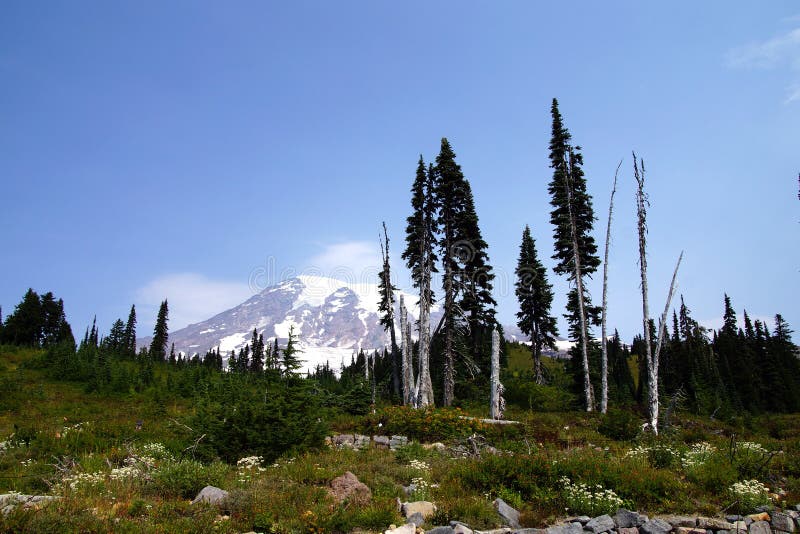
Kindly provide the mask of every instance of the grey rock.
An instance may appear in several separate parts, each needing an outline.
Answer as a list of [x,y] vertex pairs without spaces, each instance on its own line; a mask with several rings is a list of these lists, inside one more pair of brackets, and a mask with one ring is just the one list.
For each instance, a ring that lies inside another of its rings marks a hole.
[[748,529],[748,523],[744,520],[738,520],[733,522],[734,527],[730,531],[731,534],[740,534],[747,533]]
[[569,520],[570,523],[574,522],[578,522],[584,525],[589,522],[592,519],[588,516],[582,515],[584,516],[580,516],[570,519]]
[[658,518],[654,518],[647,521],[639,527],[640,532],[647,534],[668,534],[672,529],[672,525],[666,521],[662,519]]
[[607,514],[602,515],[592,519],[584,526],[584,530],[590,531],[594,534],[599,534],[613,530],[615,527],[615,521]]
[[380,435],[376,435],[378,436],[373,436],[372,440],[378,448],[384,448],[388,449],[390,445],[389,437]]
[[495,529],[484,531],[475,531],[474,530],[475,534],[509,534],[513,531],[509,528],[498,528],[500,529]]
[[404,517],[408,518],[417,513],[421,514],[425,518],[432,517],[436,510],[436,506],[432,502],[426,501],[417,501],[413,502],[402,503],[401,512]]
[[454,534],[454,529],[450,526],[440,526],[426,531],[426,534]]
[[668,515],[664,516],[660,516],[659,518],[668,523],[674,528],[681,527],[687,527],[692,528],[697,526],[697,519],[694,517],[678,515]]
[[613,519],[617,527],[622,528],[638,527],[645,523],[648,519],[647,516],[643,516],[636,512],[621,508],[622,509],[618,509]]
[[676,534],[706,534],[707,531],[705,529],[693,527],[675,527],[674,532]]
[[413,524],[418,527],[424,524],[425,523],[425,519],[424,518],[420,512],[415,512],[407,518],[408,523],[413,523]]
[[546,529],[546,534],[583,534],[583,529],[580,523],[571,523],[573,524],[559,525],[551,526]]
[[410,522],[406,524],[392,529],[386,529],[385,534],[415,534],[416,530],[416,526]]
[[370,443],[370,437],[365,435],[354,434],[354,441],[353,446],[357,449],[364,449],[368,447]]
[[408,439],[406,436],[392,435],[389,441],[389,445],[390,449],[394,450],[400,447],[404,446],[408,444]]
[[731,523],[735,523],[737,521],[743,521],[744,517],[740,515],[727,515],[726,514],[725,519]]
[[771,534],[771,530],[770,525],[767,521],[755,521],[749,525],[748,530],[749,534]]
[[795,523],[792,517],[785,513],[777,512],[773,512],[771,519],[771,523],[772,529],[778,531],[791,533],[796,530]]
[[219,504],[229,497],[229,492],[213,486],[206,486],[200,491],[192,502],[194,504],[201,502],[212,504]]
[[703,528],[707,530],[717,531],[718,530],[730,530],[734,528],[733,524],[727,521],[721,519],[705,517],[697,517],[697,524],[698,528]]
[[618,534],[639,534],[639,529],[636,527],[630,527],[626,528],[624,527],[620,527],[622,528],[618,528]]
[[402,486],[403,490],[406,495],[407,496],[411,496],[417,489],[417,488],[416,484],[412,483],[407,486]]
[[506,503],[503,499],[498,498],[493,501],[493,506],[502,520],[509,526],[516,529],[521,528],[521,524],[519,522],[519,511],[518,511]]
[[473,534],[473,531],[467,525],[463,524],[457,524],[453,527],[454,531],[454,534]]
[[517,529],[513,531],[512,530],[512,534],[546,534],[546,530],[544,529],[530,528],[520,528],[522,529]]
[[772,510],[772,506],[768,505],[761,505],[757,507],[756,506],[756,511],[761,513],[768,512]]
[[332,441],[335,446],[339,448],[346,448],[344,447],[352,448],[354,445],[354,434],[340,434],[333,436]]

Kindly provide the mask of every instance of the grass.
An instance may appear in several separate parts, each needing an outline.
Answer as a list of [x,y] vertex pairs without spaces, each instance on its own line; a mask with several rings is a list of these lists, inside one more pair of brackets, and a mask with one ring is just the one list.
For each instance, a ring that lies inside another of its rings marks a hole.
[[[726,423],[679,414],[670,433],[657,439],[642,436],[624,441],[608,438],[608,417],[580,412],[536,412],[511,406],[507,415],[522,424],[500,428],[477,425],[475,421],[458,417],[462,414],[483,416],[483,408],[418,412],[392,408],[365,417],[338,415],[329,422],[336,431],[404,434],[417,439],[444,441],[454,447],[476,432],[506,454],[464,459],[423,447],[415,441],[399,451],[373,449],[358,451],[322,449],[266,465],[250,462],[239,466],[215,462],[201,463],[192,457],[192,436],[182,424],[193,413],[188,401],[170,401],[165,405],[143,393],[111,397],[84,393],[80,385],[49,381],[37,370],[20,365],[36,353],[0,347],[0,385],[6,385],[0,406],[0,492],[59,494],[61,499],[37,511],[20,509],[0,519],[0,532],[50,532],[54,531],[121,532],[349,532],[357,529],[380,533],[392,523],[400,524],[395,499],[406,499],[403,489],[414,479],[422,479],[425,495],[439,507],[431,523],[443,524],[456,519],[483,530],[501,525],[490,503],[499,496],[519,509],[524,526],[543,526],[567,515],[585,512],[586,500],[569,492],[563,477],[593,493],[618,496],[628,506],[651,514],[664,512],[716,514],[735,503],[734,482],[757,479],[778,495],[778,504],[800,502],[800,415],[781,415],[767,419],[745,418]],[[332,479],[350,470],[373,492],[370,504],[336,503],[326,489]],[[190,499],[208,483],[232,492],[225,506],[190,505]],[[747,441],[759,444],[766,452],[742,444]],[[593,509],[603,508],[593,499]]]

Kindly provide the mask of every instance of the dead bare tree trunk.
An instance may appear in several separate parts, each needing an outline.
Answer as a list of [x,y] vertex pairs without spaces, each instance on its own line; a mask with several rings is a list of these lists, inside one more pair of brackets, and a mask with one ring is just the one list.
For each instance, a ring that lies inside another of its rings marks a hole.
[[413,371],[410,355],[410,348],[407,342],[407,333],[409,326],[407,316],[407,310],[405,306],[403,294],[401,292],[399,300],[400,326],[401,355],[402,363],[402,384],[403,402],[407,405],[412,404],[412,397],[414,384]]
[[381,242],[381,251],[383,263],[382,275],[385,294],[383,296],[384,301],[388,303],[386,311],[386,320],[389,324],[388,329],[390,334],[391,348],[391,366],[393,390],[395,396],[400,396],[400,375],[398,367],[398,346],[396,342],[396,337],[394,325],[394,301],[391,282],[389,256],[389,241],[387,229],[385,222],[383,222],[383,238]]
[[653,358],[656,371],[656,376],[658,379],[658,373],[660,354],[662,344],[666,329],[666,323],[669,309],[676,285],[676,280],[678,271],[683,255],[683,251],[681,251],[674,270],[669,289],[664,309],[659,322],[658,334],[656,347]]
[[642,300],[645,358],[648,368],[648,406],[649,424],[653,433],[658,434],[658,412],[659,408],[658,389],[658,370],[653,358],[650,333],[650,323],[647,274],[646,241],[647,228],[646,221],[646,210],[649,205],[646,193],[644,191],[645,173],[643,161],[641,163],[641,171],[634,152],[633,153],[634,165],[634,175],[637,182],[636,202],[637,206],[637,219],[639,254]]
[[423,408],[433,404],[433,390],[430,372],[430,343],[431,339],[430,326],[430,308],[431,304],[429,299],[430,291],[430,270],[425,274],[425,280],[420,293],[419,310],[419,369],[417,379],[417,385],[415,389],[415,398],[414,402],[417,407]]
[[621,159],[615,172],[613,187],[610,198],[606,237],[604,257],[602,307],[601,332],[602,353],[601,364],[601,394],[600,409],[601,413],[607,413],[608,405],[608,361],[607,338],[607,297],[608,263],[614,198],[616,191],[618,173],[622,163]]
[[579,243],[577,235],[577,225],[574,212],[571,178],[573,170],[574,152],[570,146],[565,176],[565,186],[569,216],[573,253],[573,263],[579,312],[582,358],[582,365],[584,376],[584,393],[586,400],[586,412],[593,411],[594,398],[590,375],[588,359],[588,346],[587,323],[584,298],[584,293]]
[[500,373],[499,352],[499,334],[497,328],[495,327],[492,334],[491,372],[490,411],[490,419],[497,420],[503,418],[503,408],[504,404],[502,396],[502,392],[503,388],[499,377]]

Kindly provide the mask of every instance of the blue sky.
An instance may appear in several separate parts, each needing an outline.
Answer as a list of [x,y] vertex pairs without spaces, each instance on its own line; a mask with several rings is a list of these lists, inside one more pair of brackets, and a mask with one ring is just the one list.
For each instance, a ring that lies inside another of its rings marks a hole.
[[[417,157],[435,158],[441,137],[448,137],[473,188],[481,225],[498,278],[496,293],[502,322],[514,321],[513,273],[523,226],[530,223],[541,258],[551,267],[552,242],[547,191],[550,99],[557,97],[568,128],[584,150],[586,176],[598,219],[594,230],[601,250],[614,168],[623,157],[610,262],[609,321],[629,340],[641,327],[631,150],[644,158],[648,170],[651,309],[660,312],[675,259],[685,250],[678,286],[697,319],[713,326],[722,313],[723,292],[730,294],[736,309],[764,319],[781,312],[794,328],[800,328],[800,202],[797,197],[800,145],[800,9],[795,2],[574,2],[567,6],[538,2],[28,2],[12,0],[0,3],[0,304],[7,315],[29,287],[63,296],[72,326],[80,334],[96,313],[103,329],[136,302],[142,334],[151,328],[159,300],[169,297],[173,329],[204,318],[244,300],[256,288],[298,271],[364,278],[375,270],[380,222],[388,224],[399,286],[410,286],[399,260]],[[551,275],[557,291],[556,311],[562,314],[566,282]],[[596,303],[600,300],[599,272],[591,287]]]

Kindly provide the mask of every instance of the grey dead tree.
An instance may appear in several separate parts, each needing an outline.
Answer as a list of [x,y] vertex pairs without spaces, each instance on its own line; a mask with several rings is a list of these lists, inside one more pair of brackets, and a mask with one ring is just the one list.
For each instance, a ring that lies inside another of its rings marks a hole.
[[503,418],[505,403],[502,395],[504,389],[500,381],[499,342],[499,332],[495,326],[492,333],[491,363],[490,419],[494,420],[498,420]]
[[659,357],[666,326],[668,312],[674,292],[677,276],[683,253],[680,254],[673,273],[664,310],[659,322],[656,348],[653,352],[649,324],[650,320],[648,296],[646,245],[647,226],[646,221],[646,212],[649,202],[647,195],[644,191],[645,171],[643,160],[638,163],[634,152],[634,174],[637,184],[636,200],[637,208],[637,222],[639,246],[644,336],[645,352],[648,374],[648,410],[649,420],[648,425],[654,434],[658,434],[659,402],[658,390],[659,376]]
[[415,384],[413,367],[411,355],[411,347],[408,341],[409,337],[410,327],[408,323],[408,313],[405,304],[402,292],[399,299],[400,327],[401,359],[402,364],[401,369],[403,400],[404,404],[409,405],[414,405],[414,394]]
[[394,311],[394,291],[397,289],[392,285],[391,278],[388,231],[385,222],[383,222],[383,235],[379,237],[382,260],[382,266],[380,282],[378,287],[381,294],[379,306],[379,310],[381,314],[380,321],[384,328],[390,333],[391,349],[391,367],[393,391],[396,397],[400,395],[400,372],[398,368],[398,346],[396,341]]
[[577,230],[577,223],[574,206],[573,195],[573,173],[576,163],[576,159],[573,147],[569,146],[564,162],[566,170],[564,177],[564,185],[572,245],[572,259],[577,295],[580,327],[582,358],[582,369],[584,376],[584,393],[586,400],[586,412],[593,411],[594,401],[594,394],[590,376],[588,353],[588,329],[583,280],[583,271],[581,261],[581,254]]
[[608,361],[607,338],[607,292],[609,252],[611,236],[611,227],[613,210],[614,198],[616,192],[618,173],[622,163],[621,159],[615,171],[613,186],[610,198],[603,265],[603,280],[601,316],[601,341],[602,347],[601,370],[601,394],[600,409],[601,413],[606,413],[608,408]]

